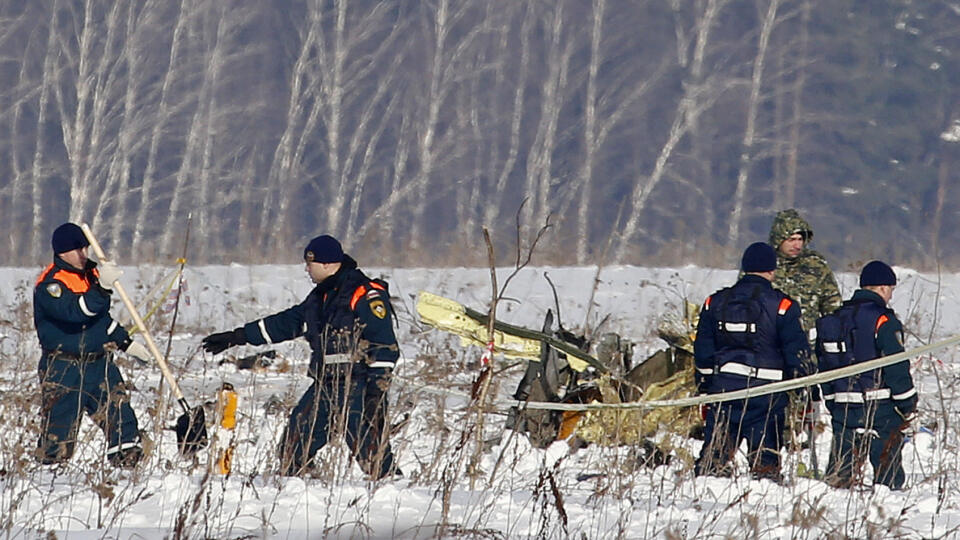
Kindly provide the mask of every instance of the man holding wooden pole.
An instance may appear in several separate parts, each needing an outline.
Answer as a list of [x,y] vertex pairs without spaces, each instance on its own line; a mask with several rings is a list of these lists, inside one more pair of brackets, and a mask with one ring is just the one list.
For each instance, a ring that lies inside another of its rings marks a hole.
[[125,329],[110,316],[111,285],[122,273],[112,261],[101,260],[99,264],[87,258],[88,241],[80,227],[73,223],[65,223],[55,230],[52,237],[54,258],[37,279],[34,295],[34,320],[42,351],[38,370],[42,392],[42,423],[38,458],[44,465],[66,462],[74,454],[81,411],[86,411],[104,432],[107,439],[106,457],[113,466],[133,468],[142,457],[138,421],[129,401],[123,377],[113,360],[113,351],[119,349],[140,359],[150,359],[149,351],[142,345],[132,340]]

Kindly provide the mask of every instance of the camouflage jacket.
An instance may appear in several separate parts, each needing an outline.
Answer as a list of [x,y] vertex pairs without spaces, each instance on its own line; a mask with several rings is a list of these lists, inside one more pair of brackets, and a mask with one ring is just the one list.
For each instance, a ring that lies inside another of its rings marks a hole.
[[778,266],[773,285],[799,303],[801,308],[801,322],[804,329],[808,332],[815,327],[815,320],[821,316],[831,313],[841,305],[841,297],[835,277],[823,257],[815,251],[805,249],[800,255],[791,259],[778,255]]
[[[821,316],[831,313],[840,306],[842,300],[836,279],[824,257],[817,252],[806,247],[812,239],[813,231],[807,222],[801,218],[796,210],[788,209],[778,213],[771,228],[769,242],[777,250],[778,264],[773,286],[780,290],[799,303],[801,308],[801,322],[810,339],[809,332],[815,328],[815,320]],[[801,253],[793,258],[785,257],[779,250],[780,243],[796,232],[806,232],[807,241]]]

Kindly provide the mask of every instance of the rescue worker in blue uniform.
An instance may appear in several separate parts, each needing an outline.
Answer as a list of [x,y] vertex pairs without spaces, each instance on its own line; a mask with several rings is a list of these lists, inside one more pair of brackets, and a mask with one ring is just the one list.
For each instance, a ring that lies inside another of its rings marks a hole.
[[111,285],[122,273],[113,262],[103,261],[99,264],[87,258],[88,242],[79,226],[73,223],[65,223],[57,228],[52,235],[53,261],[38,277],[34,292],[34,320],[42,352],[38,370],[42,392],[41,425],[38,458],[44,464],[54,464],[67,461],[74,454],[81,411],[85,411],[105,433],[107,441],[106,455],[111,464],[121,467],[134,467],[143,456],[137,418],[131,406],[123,378],[113,360],[113,351],[117,348],[144,360],[150,355],[144,346],[131,340],[126,330],[110,316]]
[[[904,360],[877,370],[822,384],[823,398],[831,415],[833,435],[826,479],[834,487],[848,488],[853,486],[856,475],[868,454],[874,471],[874,484],[882,484],[896,490],[904,488],[905,474],[902,465],[903,430],[907,428],[916,410],[918,398],[909,369],[909,360]],[[904,351],[902,325],[888,305],[896,285],[896,275],[890,266],[880,261],[872,261],[863,268],[860,277],[860,288],[834,313],[817,320],[817,347],[822,372],[899,353]]]
[[[786,295],[771,286],[777,263],[776,251],[767,244],[758,242],[750,245],[743,254],[740,267],[744,274],[734,286],[719,291],[707,298],[701,310],[694,346],[695,356],[695,380],[700,394],[716,394],[761,386],[773,382],[805,375],[810,368],[808,343],[800,322],[800,307]],[[732,459],[744,438],[748,447],[748,460],[753,478],[781,481],[779,453],[788,398],[784,392],[752,398],[711,404],[706,409],[704,444],[695,465],[695,475],[731,476],[733,472]]]
[[342,421],[341,411],[347,410],[344,430],[349,448],[360,466],[371,479],[401,474],[395,465],[386,425],[387,397],[391,373],[400,354],[391,320],[392,310],[386,283],[368,278],[358,267],[355,260],[343,252],[341,244],[332,236],[324,235],[312,239],[304,251],[305,268],[316,286],[300,304],[228,332],[211,334],[202,340],[205,351],[216,354],[238,344],[265,345],[305,336],[312,350],[309,374],[314,381],[292,411],[280,445],[281,474],[293,476],[309,472],[313,457],[328,441],[332,422]]

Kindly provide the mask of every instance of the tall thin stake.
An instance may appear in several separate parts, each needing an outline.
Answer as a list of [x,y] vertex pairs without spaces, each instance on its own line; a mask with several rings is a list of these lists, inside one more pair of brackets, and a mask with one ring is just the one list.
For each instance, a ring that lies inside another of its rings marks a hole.
[[172,341],[178,316],[180,300],[183,288],[183,275],[187,259],[187,253],[189,242],[190,231],[192,222],[192,212],[188,214],[182,254],[178,261],[179,264],[177,290],[173,314],[169,332],[167,346],[165,352],[164,359],[169,361],[169,357],[172,347]]
[[[182,293],[183,277],[183,272],[185,268],[190,229],[192,221],[192,213],[189,213],[186,228],[186,233],[181,256],[178,261],[179,265],[177,276],[176,296],[174,310],[168,335],[168,339],[164,355],[164,361],[168,363],[172,347],[172,341],[179,309],[180,297]],[[161,375],[156,388],[156,410],[161,411],[166,410],[166,393],[164,392],[163,375]],[[157,426],[162,429],[162,423]]]
[[[177,277],[177,290],[174,309],[164,356],[164,360],[168,362],[172,348],[172,341],[179,309],[180,297],[182,293],[183,279],[183,272],[185,268],[189,237],[192,220],[192,212],[188,214],[185,237],[181,256],[178,260],[179,265]],[[162,376],[157,385],[158,405],[158,410],[164,410],[165,406],[164,394],[162,390],[163,386],[163,380]]]
[[495,343],[494,338],[496,311],[500,294],[498,288],[496,273],[496,262],[494,250],[488,229],[484,226],[483,233],[488,253],[488,263],[490,268],[492,289],[492,295],[488,317],[488,343],[482,357],[482,363],[481,372],[473,388],[479,388],[474,397],[477,412],[476,431],[477,441],[474,452],[470,462],[469,476],[472,490],[479,475],[479,462],[483,449],[483,443],[485,403],[491,380],[492,363]]

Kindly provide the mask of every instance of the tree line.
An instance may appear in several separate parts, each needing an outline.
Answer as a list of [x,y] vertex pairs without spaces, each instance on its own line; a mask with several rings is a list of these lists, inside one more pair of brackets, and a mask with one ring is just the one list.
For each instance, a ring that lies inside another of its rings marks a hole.
[[96,0],[0,1],[0,222],[6,231],[0,247],[6,265],[34,265],[48,259],[50,231],[63,220],[88,221],[125,261],[168,261],[181,247],[188,215],[193,215],[192,261],[293,262],[308,238],[324,232],[338,236],[356,255],[396,265],[484,264],[486,256],[480,230],[488,226],[498,247],[531,240],[545,223],[552,225],[537,256],[554,264],[732,264],[746,243],[765,238],[775,211],[794,206],[815,226],[814,245],[841,269],[875,257],[920,267],[960,264],[960,255],[949,249],[960,234],[956,161],[960,142],[960,8],[948,0],[921,3],[904,0],[431,0],[147,0],[133,3]]

